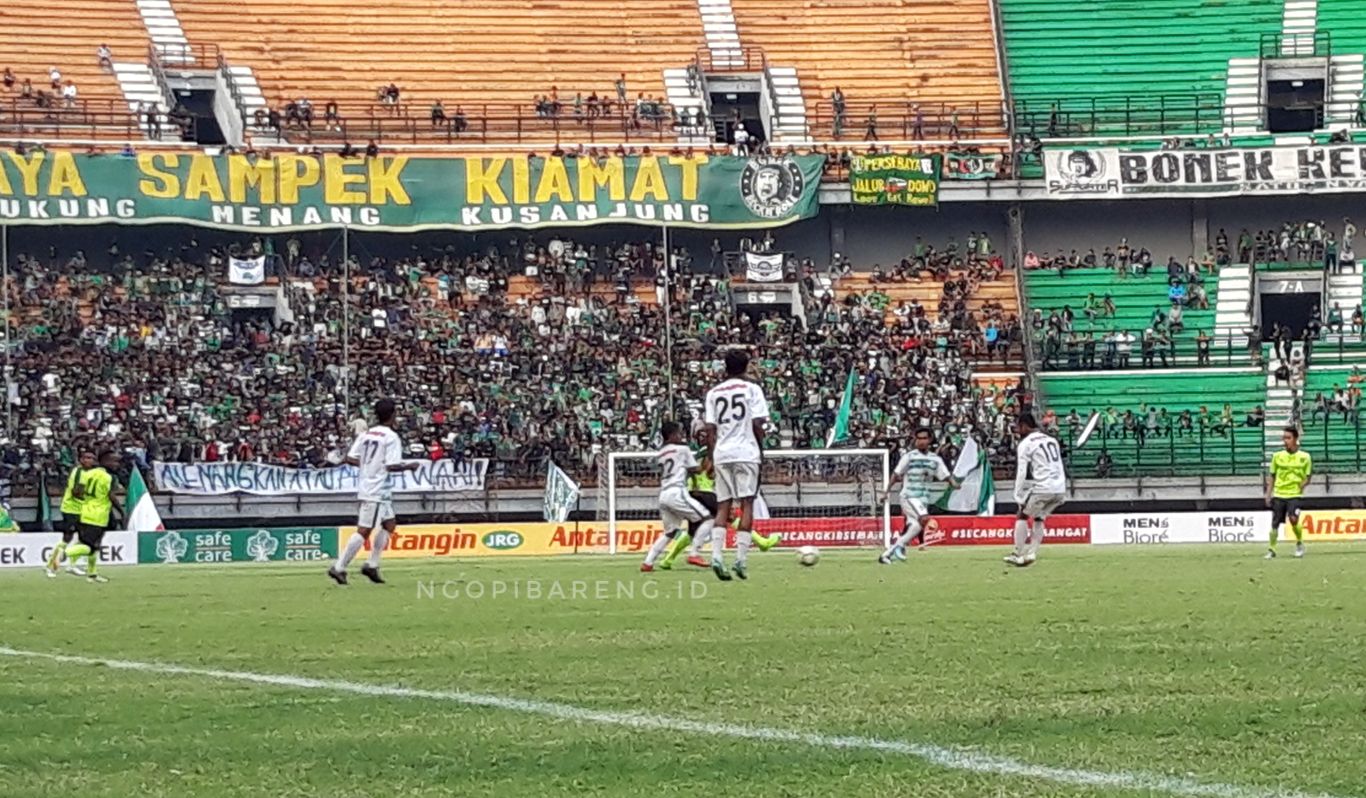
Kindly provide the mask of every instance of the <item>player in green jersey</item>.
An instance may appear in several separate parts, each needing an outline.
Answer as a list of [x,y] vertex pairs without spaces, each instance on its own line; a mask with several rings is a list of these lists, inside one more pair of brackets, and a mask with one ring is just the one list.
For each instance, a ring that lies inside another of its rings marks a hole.
[[1300,520],[1300,500],[1312,476],[1312,457],[1299,448],[1299,432],[1294,426],[1286,428],[1283,434],[1284,450],[1275,453],[1271,459],[1267,484],[1266,504],[1272,511],[1272,524],[1269,536],[1269,546],[1266,559],[1275,559],[1279,531],[1282,524],[1289,521],[1296,540],[1295,558],[1304,557],[1303,530]]
[[[56,577],[67,548],[76,537],[79,531],[81,514],[83,507],[83,494],[82,479],[84,474],[96,464],[95,454],[90,451],[83,451],[79,453],[78,462],[69,473],[60,508],[62,515],[62,541],[55,546],[47,561],[45,572],[48,577]],[[80,574],[69,559],[67,570],[73,573]]]
[[82,481],[83,494],[79,542],[66,548],[66,555],[73,561],[82,556],[87,558],[86,577],[93,582],[108,582],[106,578],[96,572],[100,546],[104,535],[108,528],[113,513],[114,481],[112,471],[117,469],[120,460],[116,453],[106,450],[99,455],[97,465],[83,473]]

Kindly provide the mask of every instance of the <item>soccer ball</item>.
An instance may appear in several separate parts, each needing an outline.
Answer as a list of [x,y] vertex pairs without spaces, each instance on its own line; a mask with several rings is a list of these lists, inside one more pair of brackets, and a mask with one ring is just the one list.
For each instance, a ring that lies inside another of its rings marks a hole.
[[820,553],[817,547],[809,546],[803,546],[798,549],[798,557],[800,565],[809,567],[816,565],[820,558]]

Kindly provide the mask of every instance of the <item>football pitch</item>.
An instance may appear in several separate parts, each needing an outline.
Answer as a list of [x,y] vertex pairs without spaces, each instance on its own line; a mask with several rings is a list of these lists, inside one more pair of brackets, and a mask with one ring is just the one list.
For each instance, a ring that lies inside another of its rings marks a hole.
[[114,796],[886,796],[984,798],[1179,795],[1248,798],[1319,796],[1366,798],[1366,544],[1312,546],[1307,559],[1262,561],[1257,547],[1048,548],[1032,569],[1007,570],[996,547],[930,550],[899,566],[878,566],[873,552],[830,553],[815,568],[801,568],[790,550],[753,556],[750,582],[721,583],[697,568],[639,575],[634,557],[386,562],[387,586],[370,585],[353,569],[350,588],[332,586],[323,565],[106,568],[105,586],[31,570],[0,572],[0,794]]

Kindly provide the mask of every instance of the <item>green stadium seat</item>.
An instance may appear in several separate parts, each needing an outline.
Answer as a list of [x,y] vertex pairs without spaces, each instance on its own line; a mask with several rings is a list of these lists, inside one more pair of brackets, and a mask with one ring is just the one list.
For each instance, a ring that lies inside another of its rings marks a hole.
[[[1149,405],[1166,409],[1173,427],[1183,409],[1196,414],[1194,435],[1161,435],[1147,438],[1143,443],[1122,436],[1121,430],[1103,426],[1080,448],[1070,452],[1074,476],[1095,476],[1095,458],[1105,448],[1113,460],[1112,476],[1155,475],[1222,475],[1259,473],[1263,460],[1264,429],[1241,425],[1249,411],[1264,404],[1266,392],[1265,376],[1255,368],[1198,371],[1189,373],[1128,371],[1124,372],[1094,372],[1084,375],[1043,375],[1039,381],[1044,407],[1056,413],[1062,422],[1073,410],[1084,420],[1091,414],[1113,408],[1120,416],[1128,409],[1141,418]],[[1213,420],[1217,420],[1226,403],[1232,408],[1235,426],[1223,433],[1200,429],[1198,411],[1205,406]],[[1068,444],[1081,432],[1063,422],[1060,437]]]

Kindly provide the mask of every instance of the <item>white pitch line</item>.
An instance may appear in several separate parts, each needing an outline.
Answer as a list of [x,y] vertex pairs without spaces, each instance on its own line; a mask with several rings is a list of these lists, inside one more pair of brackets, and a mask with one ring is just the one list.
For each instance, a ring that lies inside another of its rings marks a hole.
[[828,735],[775,728],[700,721],[657,714],[596,710],[569,704],[458,691],[420,689],[285,675],[191,667],[168,664],[36,652],[0,646],[0,656],[159,674],[193,676],[215,680],[383,697],[422,699],[536,715],[581,723],[803,745],[823,749],[877,752],[911,757],[944,769],[1048,781],[1067,785],[1153,792],[1198,798],[1350,798],[1346,796],[1205,782],[1153,773],[1124,771],[1108,772],[1043,766],[969,750],[859,736]]

